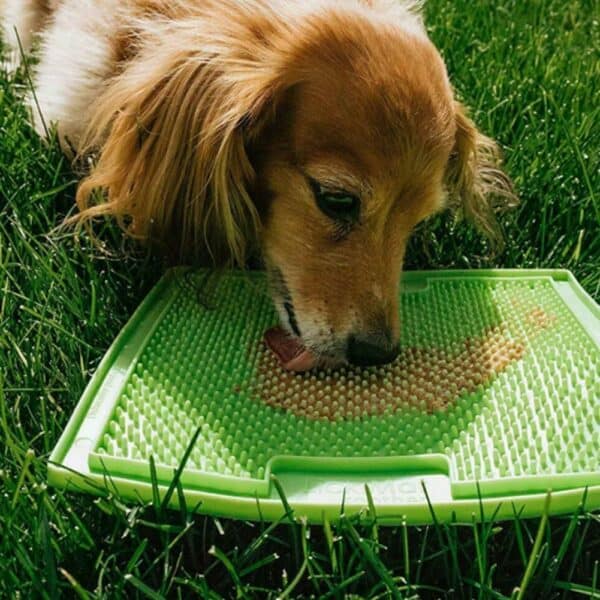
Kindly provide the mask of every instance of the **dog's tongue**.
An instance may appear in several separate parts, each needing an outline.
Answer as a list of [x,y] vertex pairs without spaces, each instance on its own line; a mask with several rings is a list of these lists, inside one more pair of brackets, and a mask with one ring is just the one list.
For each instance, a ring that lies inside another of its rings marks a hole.
[[264,337],[265,342],[269,349],[276,355],[284,369],[299,372],[306,371],[316,366],[316,359],[312,353],[302,345],[298,339],[291,336],[281,327],[277,326],[271,328],[265,332]]

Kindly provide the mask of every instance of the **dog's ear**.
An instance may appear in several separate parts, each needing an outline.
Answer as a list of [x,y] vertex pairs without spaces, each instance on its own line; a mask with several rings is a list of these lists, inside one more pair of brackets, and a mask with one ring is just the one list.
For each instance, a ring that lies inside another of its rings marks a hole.
[[515,205],[517,201],[510,179],[500,168],[501,161],[499,149],[496,142],[481,133],[469,117],[464,107],[455,101],[455,116],[456,130],[455,139],[446,174],[446,186],[449,198],[449,206],[457,210],[474,223],[477,228],[488,237],[493,248],[497,249],[502,247],[502,233],[497,221],[495,213]]
[[279,81],[276,72],[255,63],[252,48],[240,49],[241,41],[221,40],[223,48],[201,48],[202,33],[189,27],[179,32],[174,25],[166,25],[153,31],[153,36],[108,86],[94,107],[93,118],[83,144],[83,153],[97,160],[79,187],[76,200],[81,212],[75,219],[85,222],[99,215],[113,215],[130,235],[162,246],[165,251],[184,261],[217,264],[244,264],[249,246],[256,242],[260,226],[258,213],[248,193],[254,174],[245,149],[248,140],[259,133],[279,94]]

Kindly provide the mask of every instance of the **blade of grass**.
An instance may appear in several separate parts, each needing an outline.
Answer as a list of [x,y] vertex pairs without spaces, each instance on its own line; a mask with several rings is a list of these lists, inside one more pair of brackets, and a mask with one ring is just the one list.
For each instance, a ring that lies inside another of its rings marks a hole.
[[306,563],[310,581],[314,588],[318,597],[322,595],[319,583],[319,581],[324,581],[330,591],[331,586],[325,573],[313,555],[308,546],[308,541],[310,537],[310,529],[308,528],[306,518],[300,518],[301,536],[301,540],[303,556],[304,560]]
[[[587,520],[583,526],[583,530],[580,535],[574,552],[571,557],[571,562],[568,570],[567,579],[569,582],[572,580],[573,574],[577,565],[583,548],[583,544],[589,530],[591,520]],[[566,595],[563,595],[563,598],[566,598]]]
[[42,502],[39,505],[38,518],[40,523],[39,528],[40,544],[43,550],[46,586],[51,597],[56,597],[58,594],[58,585],[56,573],[56,560],[55,551],[52,542],[52,534],[50,527],[48,516],[48,509],[46,503]]
[[45,121],[45,119],[40,107],[29,67],[28,59],[24,51],[19,32],[16,26],[13,27],[17,42],[22,64],[25,72],[30,92],[31,92],[43,127],[46,138],[49,138],[49,130]]
[[587,497],[588,489],[586,486],[583,494],[582,499],[573,515],[571,516],[567,530],[562,540],[558,551],[551,564],[547,578],[546,576],[545,586],[542,591],[543,596],[548,596],[557,576],[558,571],[566,555],[581,515],[583,512]]
[[333,597],[337,598],[341,592],[350,586],[358,581],[365,576],[365,571],[358,571],[358,572],[339,583],[323,596],[323,600]]
[[278,596],[278,600],[284,600],[290,596],[290,595],[301,581],[307,568],[307,564],[306,561],[303,561],[300,567],[293,580],[289,584],[283,592]]
[[144,580],[147,579],[150,573],[154,568],[157,565],[164,559],[181,539],[189,532],[193,525],[193,523],[188,523],[188,525],[179,531],[176,536],[172,539],[156,557],[150,564],[144,572],[142,577]]
[[124,580],[129,583],[134,587],[146,597],[152,600],[165,600],[165,597],[151,588],[139,579],[132,574],[129,573],[124,576]]
[[201,432],[201,427],[198,427],[190,440],[177,469],[175,470],[173,478],[161,503],[161,509],[163,510],[167,508],[172,496],[175,491],[183,471],[192,452],[198,438]]
[[449,565],[447,555],[446,546],[443,541],[442,528],[438,520],[431,502],[427,488],[424,480],[421,480],[421,486],[423,490],[436,533],[440,547],[440,549],[445,551],[443,555],[443,561],[447,587],[450,587],[452,583],[452,579],[449,572]]
[[518,550],[521,561],[524,567],[527,565],[527,555],[526,551],[523,537],[521,527],[520,517],[522,513],[524,506],[518,512],[514,503],[511,503],[513,512],[513,516],[514,520],[513,523],[517,545]]
[[332,572],[335,575],[338,571],[338,565],[336,552],[335,548],[333,535],[330,522],[325,513],[323,513],[323,529],[326,542],[328,550],[329,556]]
[[401,595],[397,587],[391,574],[374,551],[364,541],[350,522],[347,520],[347,526],[350,537],[365,559],[387,588],[391,596],[395,599],[400,599]]
[[278,560],[280,557],[277,553],[273,552],[240,571],[240,577],[244,577],[252,573],[257,570],[269,565]]
[[596,590],[591,587],[580,584],[576,584],[571,582],[566,582],[558,579],[555,583],[556,588],[564,591],[565,593],[569,593],[569,598],[573,597],[573,594],[577,594],[591,598],[598,599],[600,595],[597,590]]
[[406,517],[403,515],[401,524],[402,538],[403,559],[404,563],[404,576],[408,586],[410,587],[410,583],[411,579],[410,574],[410,552],[408,540],[408,534]]
[[292,541],[294,552],[294,559],[297,567],[300,563],[300,559],[301,551],[299,537],[298,526],[295,519],[293,510],[288,501],[282,486],[276,476],[271,475],[271,480],[278,494],[284,508],[285,514],[290,524],[292,537]]
[[543,538],[548,521],[549,510],[551,499],[551,493],[549,490],[546,496],[542,517],[539,524],[537,533],[529,559],[523,579],[518,587],[516,596],[517,600],[524,600],[526,592],[534,573],[540,554],[540,550]]
[[21,493],[21,489],[30,465],[35,458],[35,454],[34,450],[30,448],[26,451],[23,463],[17,484],[15,487],[11,504],[11,508],[14,510]]
[[430,526],[426,526],[422,537],[420,546],[419,557],[417,563],[417,569],[415,574],[414,583],[419,586],[421,582],[421,576],[422,568],[424,564],[424,559],[429,537]]
[[132,572],[137,569],[139,560],[146,550],[149,542],[147,538],[144,538],[135,550],[127,564],[125,570],[126,574]]
[[[481,585],[485,585],[485,566],[482,547],[481,540],[479,539],[479,535],[478,526],[475,517],[475,513],[472,516],[472,528],[474,539],[475,548],[476,554],[476,560],[478,568],[479,578],[479,582]],[[480,585],[479,589],[481,594],[482,590]]]
[[59,572],[65,577],[78,597],[82,600],[91,600],[92,597],[79,583],[70,573],[63,568],[59,568]]
[[486,597],[493,598],[499,600],[510,600],[510,597],[504,595],[487,585],[467,577],[465,577],[464,580],[465,582],[486,594]]
[[371,534],[374,544],[375,552],[379,554],[379,536],[377,520],[377,515],[373,498],[370,488],[367,483],[365,486],[365,491],[367,499],[368,505],[369,516],[372,521],[371,524]]

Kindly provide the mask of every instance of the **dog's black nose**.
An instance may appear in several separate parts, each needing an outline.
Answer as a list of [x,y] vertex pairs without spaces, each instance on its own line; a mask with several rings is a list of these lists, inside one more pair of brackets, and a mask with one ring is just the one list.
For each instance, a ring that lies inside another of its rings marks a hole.
[[393,361],[398,356],[399,350],[399,346],[380,339],[361,338],[357,336],[351,335],[348,340],[347,358],[350,363],[357,366],[372,366],[386,364]]

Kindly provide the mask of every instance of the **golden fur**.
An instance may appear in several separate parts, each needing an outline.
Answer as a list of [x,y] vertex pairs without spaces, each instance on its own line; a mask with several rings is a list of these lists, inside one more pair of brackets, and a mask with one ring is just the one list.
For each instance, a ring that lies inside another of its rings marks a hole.
[[[514,201],[508,178],[500,170],[497,144],[479,132],[455,98],[441,57],[426,36],[416,4],[383,0],[125,0],[114,9],[117,26],[111,39],[110,76],[104,79],[85,123],[85,134],[75,141],[81,156],[93,156],[95,163],[78,188],[79,223],[104,215],[114,215],[127,233],[161,247],[186,262],[244,266],[249,253],[260,251],[272,276],[274,300],[285,325],[294,328],[284,302],[289,302],[304,342],[321,357],[338,362],[344,355],[349,335],[358,335],[391,347],[399,336],[397,289],[406,243],[415,225],[447,205],[460,211],[494,242],[500,238],[493,210]],[[342,236],[333,221],[317,208],[310,180],[360,196],[360,222]],[[55,10],[68,10],[68,0]]]

